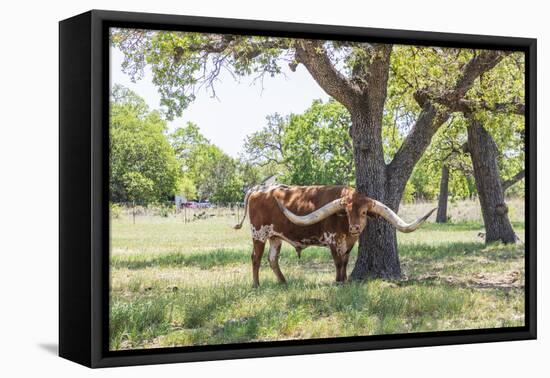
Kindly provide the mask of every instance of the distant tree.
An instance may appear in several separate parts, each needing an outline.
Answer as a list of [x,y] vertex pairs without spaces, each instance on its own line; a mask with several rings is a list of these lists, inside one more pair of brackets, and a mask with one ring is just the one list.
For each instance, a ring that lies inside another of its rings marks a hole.
[[[261,165],[257,165],[256,163],[245,156],[241,156],[238,162],[238,169],[240,177],[242,178],[243,190],[244,191],[256,185],[258,185],[264,182],[269,178],[273,176],[280,177],[281,170],[272,164]],[[240,198],[238,202],[241,202],[243,198]]]
[[189,121],[185,126],[176,128],[168,137],[171,145],[175,152],[177,158],[182,162],[184,162],[190,158],[194,150],[197,146],[210,144],[210,141],[200,133],[200,128],[195,124]]
[[267,117],[267,125],[262,129],[246,137],[245,144],[246,160],[262,167],[270,167],[278,172],[279,180],[287,184],[304,185],[342,184],[347,185],[354,183],[354,172],[352,143],[349,131],[351,124],[349,112],[340,104],[333,100],[326,103],[317,100],[303,113],[284,116],[277,114]]
[[355,180],[355,173],[353,161],[353,151],[352,142],[349,132],[351,125],[350,115],[346,108],[336,101],[331,100],[327,103],[316,101],[302,114],[297,115],[291,114],[284,129],[283,148],[285,152],[285,160],[288,170],[284,178],[289,184],[308,185],[338,184],[345,185],[353,184]]
[[177,181],[179,175],[177,163],[174,153],[165,136],[166,124],[158,112],[149,110],[144,101],[134,93],[123,87],[116,85],[113,89],[111,100],[110,135],[110,169],[111,175],[110,186],[111,200],[115,202],[128,202],[145,205],[150,203],[164,201],[168,199],[175,193]]
[[154,186],[154,182],[150,179],[142,175],[141,173],[133,171],[123,174],[122,179],[127,199],[131,204],[132,209],[133,221],[135,224],[135,204],[146,204],[155,200]]
[[438,206],[436,222],[444,223],[448,220],[447,210],[449,198],[454,199],[461,199],[471,197],[475,192],[470,159],[464,149],[466,141],[466,121],[458,114],[454,114],[446,124],[438,132],[434,137],[432,143],[415,168],[410,182],[414,186],[415,196],[430,200],[438,198]]
[[225,203],[238,202],[242,196],[242,183],[238,179],[236,162],[215,145],[209,145],[198,148],[193,159],[191,169],[193,173],[193,178],[197,185],[198,193],[201,198],[207,198],[214,202]]
[[221,203],[232,203],[241,201],[243,186],[243,181],[238,169],[238,162],[212,143],[200,133],[199,127],[191,122],[185,126],[177,129],[169,135],[169,139],[177,157],[182,175],[182,181],[187,187],[198,199]]
[[259,130],[247,136],[244,143],[244,149],[247,161],[253,162],[255,165],[263,167],[269,165],[279,167],[279,170],[285,170],[287,162],[283,144],[284,144],[284,135],[287,122],[286,118],[277,113],[266,116],[266,126]]
[[181,176],[178,182],[177,191],[176,193],[189,200],[193,200],[197,198],[197,190],[195,185],[193,181],[187,176]]

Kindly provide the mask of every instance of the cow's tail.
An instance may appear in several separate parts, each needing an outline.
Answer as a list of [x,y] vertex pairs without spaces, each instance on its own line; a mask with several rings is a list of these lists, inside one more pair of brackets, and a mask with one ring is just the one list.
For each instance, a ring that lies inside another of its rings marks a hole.
[[244,213],[242,218],[240,222],[234,226],[232,227],[236,230],[241,229],[244,221],[247,215],[248,211],[248,203],[249,197],[253,190],[251,189],[249,189],[246,194],[244,200]]

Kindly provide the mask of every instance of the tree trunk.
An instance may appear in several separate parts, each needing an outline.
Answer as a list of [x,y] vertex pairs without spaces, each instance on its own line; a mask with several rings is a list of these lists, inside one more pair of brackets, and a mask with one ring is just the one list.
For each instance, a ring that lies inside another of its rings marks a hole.
[[497,158],[498,150],[496,144],[490,134],[485,130],[480,121],[471,118],[469,121],[468,132],[468,145],[472,160],[475,180],[480,202],[486,233],[485,239],[486,243],[501,241],[505,243],[516,243],[516,237],[508,217],[508,208],[505,202],[504,193],[500,178],[497,162]]
[[[396,212],[401,196],[389,188],[380,131],[382,118],[373,116],[377,112],[367,112],[352,116],[353,126],[354,157],[356,169],[356,186],[358,191],[368,196],[384,203]],[[383,219],[377,217],[368,219],[366,227],[359,239],[358,257],[350,278],[354,280],[362,280],[368,278],[376,278],[393,279],[401,277],[401,271],[397,247],[396,229]]]
[[449,174],[449,170],[448,165],[444,163],[442,167],[442,172],[441,176],[439,196],[438,205],[438,209],[436,219],[437,223],[447,223],[447,214],[448,194]]
[[[361,280],[369,278],[397,279],[401,277],[401,270],[397,246],[397,240],[395,228],[382,218],[376,217],[368,220],[368,224],[365,231],[361,235],[359,241],[358,257],[351,275],[352,280]],[[396,208],[388,204],[387,200],[383,202],[393,209]]]
[[[397,212],[404,185],[394,185],[390,181],[383,148],[382,129],[382,123],[385,101],[387,97],[387,85],[389,74],[391,47],[381,45],[373,56],[366,70],[364,95],[359,98],[348,107],[352,120],[352,128],[351,133],[353,144],[354,159],[356,170],[356,187],[359,192],[384,203]],[[358,257],[350,278],[354,280],[362,280],[368,278],[396,279],[401,277],[401,269],[398,255],[396,229],[383,219],[375,217],[368,219],[366,228],[362,233],[359,240]]]

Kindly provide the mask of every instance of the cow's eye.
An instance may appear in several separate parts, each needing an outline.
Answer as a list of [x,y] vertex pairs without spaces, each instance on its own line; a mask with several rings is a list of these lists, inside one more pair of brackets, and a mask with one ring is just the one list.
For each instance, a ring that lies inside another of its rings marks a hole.
[[365,211],[364,210],[361,214],[363,215],[361,216],[366,216],[367,212]]

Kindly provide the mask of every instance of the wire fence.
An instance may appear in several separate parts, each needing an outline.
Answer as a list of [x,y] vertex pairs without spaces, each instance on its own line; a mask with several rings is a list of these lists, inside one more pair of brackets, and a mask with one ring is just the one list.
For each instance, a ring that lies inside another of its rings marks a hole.
[[117,203],[111,205],[110,216],[115,219],[128,218],[134,219],[145,217],[159,217],[172,218],[176,217],[181,219],[184,223],[188,223],[200,220],[216,218],[223,218],[232,219],[239,222],[244,213],[244,207],[242,203],[231,204],[222,206],[212,205],[198,205],[177,207],[173,205],[150,205],[146,206],[134,205],[130,203]]

